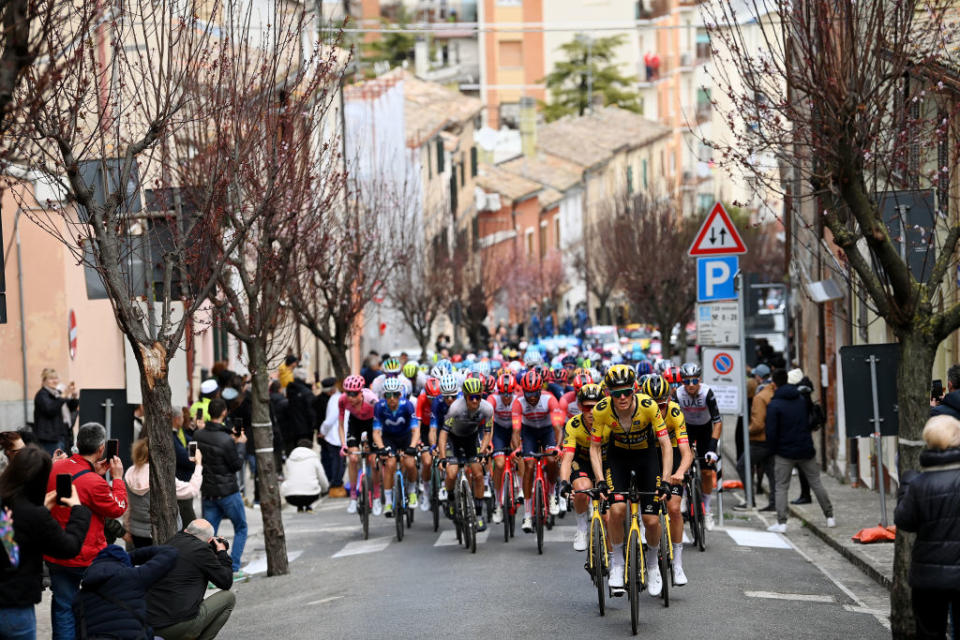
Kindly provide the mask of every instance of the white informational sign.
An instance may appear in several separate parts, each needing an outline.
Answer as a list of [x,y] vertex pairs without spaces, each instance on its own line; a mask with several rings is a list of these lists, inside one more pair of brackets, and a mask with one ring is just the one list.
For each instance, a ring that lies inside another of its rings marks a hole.
[[697,304],[697,343],[703,346],[717,346],[740,345],[739,324],[739,304],[735,301],[722,302],[703,303]]
[[703,382],[713,390],[720,412],[727,414],[740,414],[742,410],[742,405],[740,397],[740,384],[745,374],[742,356],[739,348],[723,347],[705,347],[702,351],[702,360]]
[[[182,337],[180,346],[168,365],[168,376],[171,389],[171,401],[173,406],[189,406],[188,395],[187,356],[184,346],[186,341]],[[136,405],[142,403],[142,395],[139,370],[135,356],[129,341],[124,336],[126,389],[127,393],[127,403]],[[183,314],[183,303],[174,301],[171,308],[171,323],[178,323]],[[141,307],[146,315],[146,304],[141,302]],[[161,305],[157,304],[157,314]]]

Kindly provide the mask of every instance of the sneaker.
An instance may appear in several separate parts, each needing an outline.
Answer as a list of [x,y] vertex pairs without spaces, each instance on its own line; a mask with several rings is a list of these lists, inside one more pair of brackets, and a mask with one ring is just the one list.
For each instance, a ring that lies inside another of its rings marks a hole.
[[430,510],[430,501],[429,494],[424,493],[421,500],[420,500],[419,504],[421,511],[426,512]]
[[350,514],[357,514],[357,499],[351,499],[348,504],[347,513]]
[[812,504],[812,499],[808,496],[801,496],[791,502],[791,504],[798,505]]
[[490,486],[485,484],[483,498],[488,499],[492,497],[492,493],[490,487]]
[[408,503],[409,507],[413,508],[417,506],[418,502],[418,498],[417,493],[413,492],[408,494]]
[[454,516],[454,507],[452,503],[448,503],[445,510],[444,510],[446,514],[447,518],[452,520]]
[[578,529],[575,534],[573,545],[574,550],[580,552],[587,550],[588,536],[588,532]]
[[250,577],[241,570],[239,570],[233,573],[233,582],[236,583],[241,582],[245,582],[249,581]]
[[[383,509],[383,513],[384,517],[389,518],[394,517],[393,506],[392,504],[386,504]],[[374,513],[376,515],[378,515],[375,508]],[[374,505],[379,504],[378,502]]]
[[253,501],[250,499],[246,497],[243,498],[244,505],[248,508],[253,508]]
[[714,528],[714,523],[713,516],[712,512],[706,512],[704,518],[705,516],[705,527],[707,531],[712,531]]
[[527,516],[525,515],[522,521],[522,525],[521,526],[522,530],[526,533],[532,533],[534,528],[533,525],[533,520],[531,516]]
[[768,504],[767,506],[759,510],[762,512],[774,512],[776,511],[776,507],[772,504]]
[[624,585],[624,568],[623,559],[621,558],[618,563],[611,558],[610,573],[608,579],[608,584],[611,589],[623,589]]
[[680,563],[675,561],[673,564],[674,586],[683,586],[687,584],[688,580],[686,576]]
[[836,526],[836,521],[834,517],[827,517],[826,520],[826,526],[829,528],[835,528]]
[[345,489],[341,486],[342,487],[335,487],[331,488],[328,494],[328,497],[333,498],[342,498],[347,497],[347,493]]
[[518,503],[523,503],[521,502],[525,499],[522,487],[517,491],[517,495]]
[[787,532],[787,527],[786,523],[777,523],[767,527],[767,531],[770,532],[783,534]]
[[478,516],[477,519],[477,527],[476,529],[478,533],[481,532],[486,531],[487,527],[482,517]]
[[733,511],[743,512],[751,510],[752,507],[748,506],[749,505],[745,502],[733,506]]
[[447,500],[448,496],[445,486],[441,486],[439,489],[438,493],[438,497],[440,501],[444,501]]
[[501,524],[503,521],[503,512],[502,507],[498,506],[494,510],[492,518],[495,524]]
[[555,516],[559,514],[559,506],[555,495],[551,494],[548,499],[549,507],[549,514]]
[[651,554],[653,557],[653,563],[648,563],[647,570],[647,592],[652,597],[657,597],[661,594],[663,585],[662,577],[660,571],[657,561],[656,554]]
[[[383,511],[383,505],[379,499],[374,499],[372,506],[372,514],[375,516],[380,516]],[[392,509],[392,505],[388,505]]]

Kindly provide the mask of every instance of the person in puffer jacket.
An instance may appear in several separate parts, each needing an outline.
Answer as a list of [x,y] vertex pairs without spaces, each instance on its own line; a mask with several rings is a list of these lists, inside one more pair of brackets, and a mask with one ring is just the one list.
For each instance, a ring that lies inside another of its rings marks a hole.
[[948,606],[952,606],[954,629],[960,622],[960,421],[950,416],[941,415],[928,419],[922,434],[927,447],[920,455],[921,473],[907,471],[903,475],[894,519],[897,527],[904,531],[918,533],[913,545],[909,581],[912,591],[912,602],[918,639],[945,638]]
[[146,620],[146,592],[172,569],[177,560],[177,552],[172,546],[154,546],[139,548],[129,554],[117,545],[107,545],[97,556],[85,573],[74,606],[78,639],[83,640],[103,637],[121,640],[153,639],[153,632]]
[[321,464],[319,454],[312,449],[312,439],[301,439],[287,458],[285,479],[280,488],[281,494],[289,504],[296,506],[298,512],[312,512],[311,506],[324,493],[329,489],[329,483]]

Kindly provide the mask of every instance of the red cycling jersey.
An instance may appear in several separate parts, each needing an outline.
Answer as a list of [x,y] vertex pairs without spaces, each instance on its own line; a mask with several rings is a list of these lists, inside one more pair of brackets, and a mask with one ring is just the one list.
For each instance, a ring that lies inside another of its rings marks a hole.
[[426,391],[421,391],[417,400],[415,412],[419,420],[421,425],[429,425],[431,416],[432,406],[433,400],[427,396]]
[[513,421],[513,411],[512,407],[517,395],[512,395],[509,401],[504,402],[502,395],[498,393],[491,395],[488,399],[494,409],[494,426],[511,428]]
[[557,400],[551,393],[541,393],[539,401],[531,405],[522,395],[515,399],[512,405],[512,425],[514,430],[520,430],[522,426],[537,428],[552,426],[557,429],[564,424],[564,415]]

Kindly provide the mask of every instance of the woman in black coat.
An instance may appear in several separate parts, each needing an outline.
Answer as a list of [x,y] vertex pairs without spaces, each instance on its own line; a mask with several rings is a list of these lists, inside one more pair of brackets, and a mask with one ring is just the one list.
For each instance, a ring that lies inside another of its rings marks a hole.
[[14,525],[14,539],[20,549],[19,566],[0,571],[0,630],[11,633],[15,629],[36,632],[36,622],[34,605],[40,602],[42,589],[42,558],[44,554],[58,558],[71,558],[79,554],[89,526],[91,514],[87,507],[80,504],[75,487],[70,497],[60,501],[71,507],[70,518],[64,530],[48,511],[56,503],[56,493],[45,491],[52,464],[50,456],[38,447],[31,445],[21,448],[0,477],[0,496],[4,505],[12,510]]
[[960,421],[945,415],[931,418],[924,427],[923,438],[928,447],[921,453],[920,462],[923,472],[904,474],[900,490],[900,497],[895,513],[895,523],[901,530],[918,533],[913,546],[909,581],[912,591],[912,601],[919,640],[945,637],[948,605],[952,605],[953,626],[960,629]]

